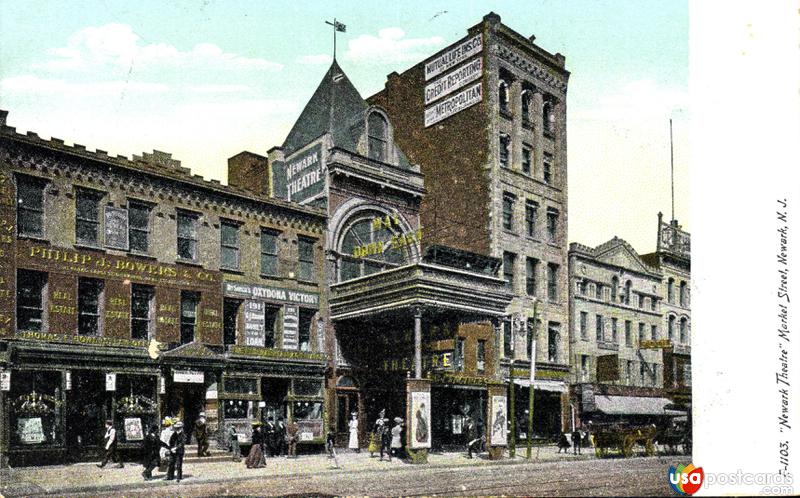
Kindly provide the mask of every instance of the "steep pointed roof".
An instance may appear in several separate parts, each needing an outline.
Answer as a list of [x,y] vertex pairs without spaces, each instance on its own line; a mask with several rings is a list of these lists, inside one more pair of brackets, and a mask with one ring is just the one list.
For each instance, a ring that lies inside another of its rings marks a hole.
[[283,145],[284,152],[287,156],[324,134],[330,132],[335,146],[355,152],[358,139],[362,128],[363,113],[369,106],[355,88],[335,59],[289,133]]

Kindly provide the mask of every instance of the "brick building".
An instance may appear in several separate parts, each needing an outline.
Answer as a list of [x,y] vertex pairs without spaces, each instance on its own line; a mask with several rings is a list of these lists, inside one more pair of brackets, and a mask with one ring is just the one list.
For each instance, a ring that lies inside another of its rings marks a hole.
[[[425,175],[427,194],[421,204],[421,222],[426,234],[422,244],[450,246],[500,259],[507,287],[515,297],[508,308],[499,350],[501,376],[515,381],[517,408],[513,422],[526,420],[531,347],[531,339],[536,333],[536,434],[548,437],[566,428],[569,406],[566,379],[568,373],[567,212],[566,98],[569,75],[562,54],[551,54],[534,43],[534,37],[525,37],[501,23],[500,17],[491,12],[478,24],[468,29],[465,37],[404,72],[390,74],[383,90],[367,100],[382,107],[395,125],[395,140]],[[538,301],[538,323],[532,319],[534,299]],[[521,436],[526,423],[516,425],[514,432]]]
[[272,413],[297,418],[307,441],[322,441],[324,357],[318,321],[325,302],[317,279],[322,275],[325,219],[323,212],[199,178],[162,151],[126,159],[30,133],[23,135],[6,125],[7,111],[0,112],[0,222],[2,226],[0,277],[0,365],[3,371],[1,449],[11,464],[91,458],[99,452],[106,418],[115,421],[123,451],[140,449],[142,431],[168,414],[182,418],[190,430],[200,411],[205,411],[212,433],[232,423],[246,440],[250,422]]

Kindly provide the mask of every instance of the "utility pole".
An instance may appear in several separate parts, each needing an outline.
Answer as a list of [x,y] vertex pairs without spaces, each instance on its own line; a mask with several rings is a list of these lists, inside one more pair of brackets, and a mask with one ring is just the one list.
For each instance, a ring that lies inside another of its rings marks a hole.
[[534,299],[533,308],[533,331],[531,339],[530,380],[529,391],[528,425],[527,436],[527,459],[532,459],[532,443],[534,412],[534,384],[535,376],[536,354],[536,340],[538,324],[537,325],[538,311],[538,299]]
[[670,135],[670,163],[671,171],[671,199],[672,215],[671,220],[675,220],[675,213],[674,209],[675,205],[674,200],[674,165],[673,142],[673,137],[672,120],[671,117],[669,121]]

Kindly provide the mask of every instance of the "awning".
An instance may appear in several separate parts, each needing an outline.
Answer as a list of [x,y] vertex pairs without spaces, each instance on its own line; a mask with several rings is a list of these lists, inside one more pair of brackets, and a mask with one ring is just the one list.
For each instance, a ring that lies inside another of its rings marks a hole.
[[[563,381],[547,380],[542,380],[536,379],[534,382],[534,389],[539,390],[563,393],[563,392],[567,392],[567,386]],[[530,387],[530,379],[518,379],[514,378],[514,383],[523,387]]]
[[672,416],[681,415],[685,415],[686,412],[667,409],[667,405],[673,404],[671,400],[667,398],[643,397],[619,396],[595,395],[595,404],[597,411],[610,415],[668,415]]

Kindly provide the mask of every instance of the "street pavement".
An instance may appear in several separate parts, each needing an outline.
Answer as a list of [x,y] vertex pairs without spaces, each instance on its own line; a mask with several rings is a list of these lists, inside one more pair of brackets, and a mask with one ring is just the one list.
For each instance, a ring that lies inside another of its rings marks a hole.
[[184,480],[179,483],[159,479],[144,482],[139,464],[128,464],[122,469],[111,467],[100,469],[92,464],[13,469],[2,474],[0,493],[8,497],[31,496],[117,496],[134,497],[157,496],[269,496],[296,495],[332,496],[345,495],[396,496],[446,495],[575,496],[670,495],[666,472],[670,464],[685,463],[680,457],[667,457],[595,459],[590,449],[580,456],[557,454],[555,447],[534,448],[533,462],[524,460],[525,450],[520,451],[517,458],[491,461],[484,458],[468,459],[461,453],[431,454],[427,465],[413,465],[394,459],[391,463],[372,458],[366,452],[338,454],[338,466],[325,455],[307,455],[295,459],[271,458],[262,469],[247,469],[242,461],[189,463],[184,465]]

